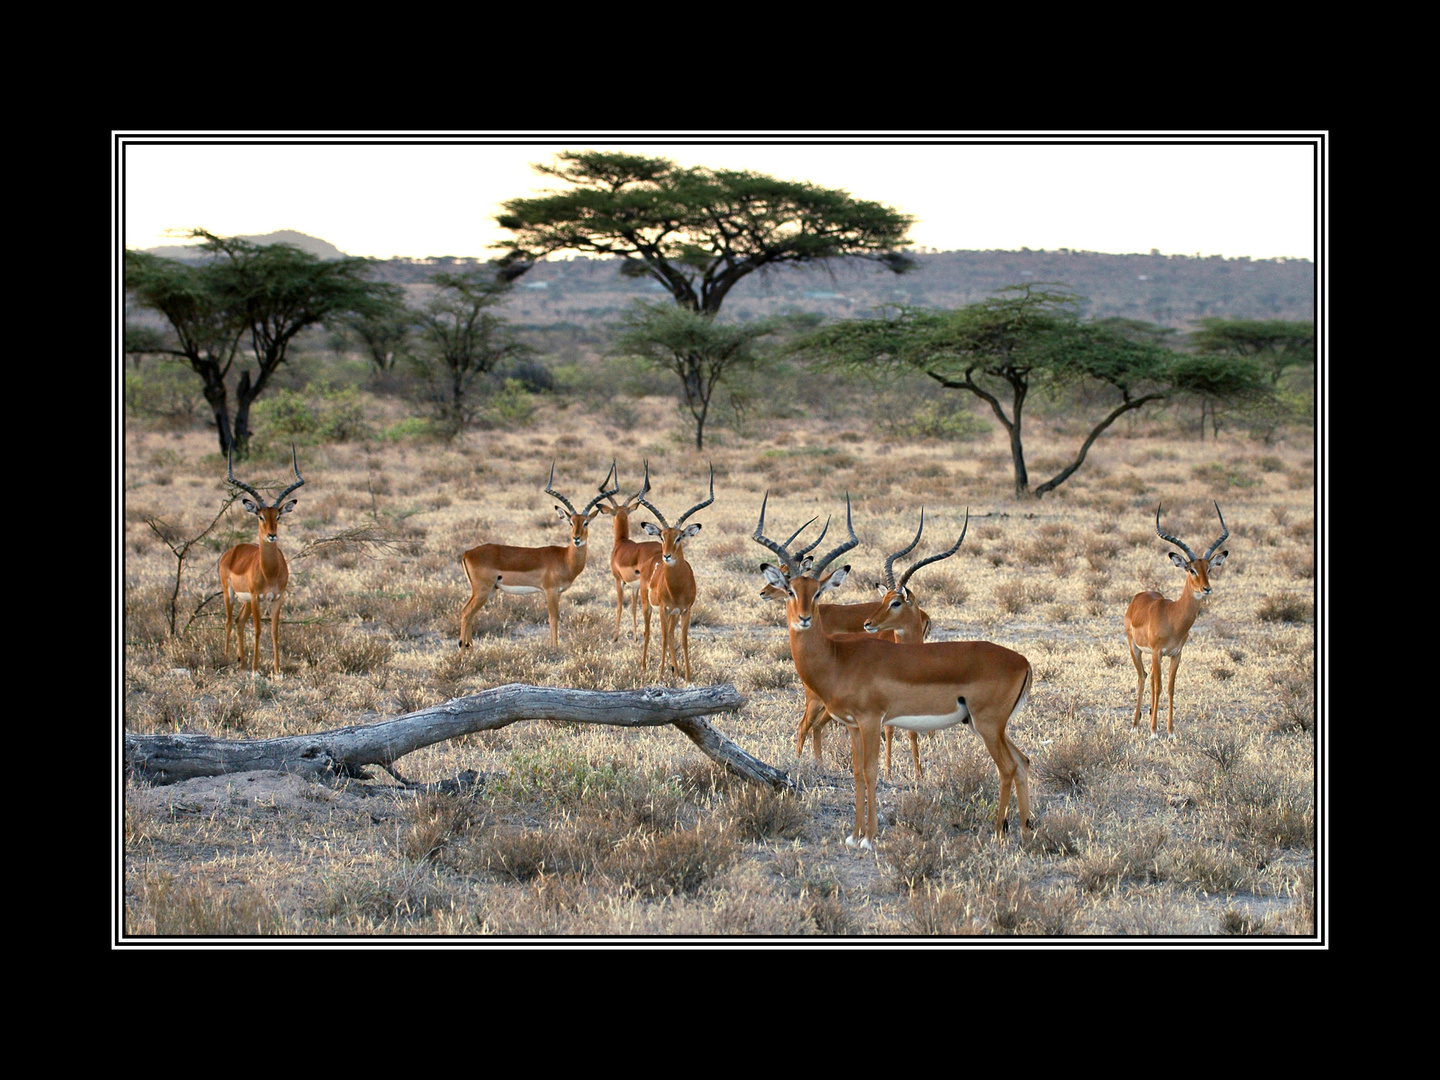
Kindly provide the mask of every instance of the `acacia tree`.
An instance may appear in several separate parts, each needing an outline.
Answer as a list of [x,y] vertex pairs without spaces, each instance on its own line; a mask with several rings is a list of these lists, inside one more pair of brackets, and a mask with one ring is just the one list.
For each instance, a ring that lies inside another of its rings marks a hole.
[[612,353],[641,357],[656,366],[675,373],[681,380],[686,407],[694,420],[696,449],[703,449],[704,428],[714,392],[723,378],[741,368],[753,368],[758,360],[753,348],[758,338],[775,332],[776,327],[767,321],[733,325],[719,323],[682,307],[638,302],[622,318],[621,327],[612,344]]
[[478,267],[458,273],[436,273],[431,281],[438,291],[414,317],[418,331],[425,344],[424,359],[440,363],[447,375],[446,385],[437,395],[438,410],[452,433],[458,433],[474,417],[469,391],[476,377],[493,371],[503,360],[529,355],[530,347],[512,337],[508,324],[489,310],[504,300],[513,285],[491,265]]
[[1229,320],[1217,318],[1200,319],[1201,329],[1190,332],[1190,344],[1197,352],[1251,358],[1264,369],[1272,388],[1277,386],[1285,371],[1292,367],[1315,363],[1316,334],[1314,321],[1260,320]]
[[919,370],[946,388],[964,390],[986,402],[1009,436],[1017,497],[1031,492],[1023,441],[1024,406],[1033,390],[1079,386],[1108,389],[1116,403],[1093,426],[1069,464],[1033,490],[1037,498],[1058,487],[1081,467],[1094,441],[1122,415],[1163,399],[1177,390],[1171,378],[1172,353],[1146,336],[1078,319],[1072,294],[1026,284],[1002,289],[997,296],[952,312],[903,307],[883,310],[878,318],[849,320],[825,326],[791,344],[790,350],[827,366],[874,374],[897,368]]
[[[508,200],[496,221],[514,235],[500,264],[515,276],[551,253],[570,251],[618,258],[624,275],[650,278],[670,293],[678,307],[712,321],[732,288],[747,275],[765,268],[848,256],[869,259],[897,274],[912,269],[915,262],[899,251],[914,219],[879,203],[856,199],[844,191],[742,171],[682,167],[667,159],[623,153],[590,151],[560,153],[558,164],[535,166],[540,173],[565,181],[570,189],[541,196]],[[663,356],[680,335],[715,344],[725,335],[706,336],[694,327],[680,332],[681,322],[637,315],[622,326],[621,333],[638,349],[638,334],[648,325],[655,329],[654,351]],[[679,374],[692,416],[709,370],[720,382],[728,365],[699,352],[663,364]],[[703,420],[697,415],[697,446],[703,446]]]
[[[205,398],[212,408],[222,453],[246,457],[250,438],[249,411],[278,367],[285,362],[294,336],[309,326],[342,318],[344,314],[372,311],[386,304],[386,292],[379,284],[365,280],[369,263],[365,258],[323,261],[288,244],[256,245],[238,238],[223,238],[197,228],[187,235],[204,240],[198,249],[211,257],[196,265],[134,251],[125,252],[125,287],[139,305],[159,312],[169,324],[174,338],[157,339],[154,334],[127,328],[126,349],[182,359],[202,378]],[[234,413],[231,419],[227,378],[246,345],[256,372],[243,365],[236,383]]]
[[344,320],[344,329],[359,340],[376,372],[381,375],[394,370],[397,360],[411,355],[412,335],[416,325],[416,314],[405,305],[403,289],[391,283],[380,283],[376,304],[365,311],[353,313]]

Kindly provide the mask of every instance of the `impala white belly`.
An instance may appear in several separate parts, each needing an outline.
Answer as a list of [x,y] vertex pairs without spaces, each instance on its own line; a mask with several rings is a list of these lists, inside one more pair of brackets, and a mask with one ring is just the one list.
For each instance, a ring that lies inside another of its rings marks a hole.
[[542,593],[543,589],[533,586],[499,584],[497,587],[501,592],[509,594],[529,594]]
[[960,705],[954,713],[943,715],[901,715],[883,718],[883,724],[904,730],[918,732],[929,732],[947,729],[968,720],[970,713],[964,705]]
[[[232,589],[232,595],[235,601],[243,604],[251,602],[253,598],[253,594],[249,592],[244,592]],[[263,603],[273,601],[278,598],[278,592],[260,593],[258,600]]]

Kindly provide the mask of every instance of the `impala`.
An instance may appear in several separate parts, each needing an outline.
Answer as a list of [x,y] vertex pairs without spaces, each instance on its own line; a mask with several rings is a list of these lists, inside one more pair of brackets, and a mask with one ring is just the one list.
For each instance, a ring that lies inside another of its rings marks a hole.
[[[836,557],[857,545],[847,496],[847,540],[800,575],[789,579],[779,568],[765,563],[761,570],[769,584],[784,592],[792,656],[802,682],[849,731],[852,742],[852,765],[856,787],[854,831],[846,838],[847,846],[872,850],[876,837],[878,761],[882,729],[888,724],[905,730],[932,731],[969,723],[983,740],[1000,774],[1000,792],[995,822],[997,836],[1005,830],[1012,785],[1017,791],[1022,821],[1022,840],[1032,835],[1028,782],[1028,759],[1007,735],[1006,724],[1025,706],[1033,677],[1029,661],[1018,653],[990,642],[891,643],[873,636],[825,636],[815,616],[817,600],[842,586],[850,566],[825,574],[825,569]],[[783,566],[798,566],[797,560],[764,534],[765,502],[753,538],[781,558]]]
[[1210,573],[1224,564],[1229,550],[1215,551],[1229,536],[1217,501],[1215,506],[1223,532],[1198,559],[1180,539],[1163,532],[1160,527],[1160,508],[1157,504],[1156,529],[1158,535],[1184,552],[1183,557],[1175,552],[1168,552],[1171,562],[1186,573],[1186,584],[1179,599],[1169,602],[1157,591],[1143,591],[1133,598],[1125,614],[1124,626],[1128,647],[1138,674],[1137,700],[1131,728],[1138,726],[1142,712],[1146,675],[1141,653],[1150,651],[1152,659],[1151,739],[1157,738],[1158,707],[1161,684],[1161,657],[1169,657],[1169,706],[1167,718],[1167,735],[1173,736],[1174,684],[1182,652],[1199,611],[1201,599],[1211,594]]
[[484,544],[468,550],[462,556],[462,566],[473,592],[461,611],[460,648],[470,648],[472,617],[482,608],[496,589],[504,593],[521,594],[544,593],[547,605],[551,646],[558,645],[558,607],[560,595],[570,587],[586,565],[589,523],[599,514],[596,504],[619,489],[604,489],[615,468],[600,485],[600,493],[579,513],[563,495],[553,488],[554,462],[544,491],[565,505],[555,507],[560,519],[568,524],[570,531],[569,543],[562,546],[524,547],[494,544]]
[[661,635],[660,669],[664,671],[667,653],[674,672],[678,675],[677,636],[683,644],[686,682],[691,680],[691,667],[688,647],[688,629],[696,593],[694,574],[684,555],[682,543],[698,533],[702,526],[698,523],[681,528],[691,515],[714,501],[713,465],[710,470],[709,498],[689,508],[672,527],[657,508],[643,498],[639,501],[661,522],[660,527],[649,521],[641,524],[646,533],[660,539],[661,557],[652,563],[641,586],[644,608],[645,631],[642,652],[642,671],[647,667],[652,607],[659,608]]
[[647,577],[650,565],[661,557],[661,544],[654,541],[637,542],[630,539],[630,515],[650,490],[647,461],[642,488],[622,504],[616,503],[612,495],[608,495],[609,505],[601,503],[600,513],[614,517],[614,539],[610,561],[611,572],[615,582],[617,599],[615,632],[612,641],[619,641],[626,585],[632,586],[632,637],[638,638],[639,594],[642,580]]
[[243,508],[258,519],[257,543],[238,544],[225,552],[219,561],[219,573],[225,611],[225,634],[223,652],[228,655],[234,601],[241,604],[235,623],[237,642],[237,661],[244,662],[244,619],[253,615],[254,637],[250,668],[252,675],[257,669],[261,630],[261,602],[272,602],[271,623],[273,674],[280,676],[278,653],[278,623],[288,581],[288,563],[278,544],[278,519],[293,510],[298,500],[284,501],[287,496],[305,483],[298,471],[298,459],[292,444],[292,464],[296,478],[269,507],[254,488],[233,477],[233,446],[228,457],[228,483],[252,495],[256,501],[242,499]]
[[[912,644],[922,643],[928,636],[932,623],[905,584],[919,568],[952,556],[963,542],[964,530],[956,545],[947,551],[915,563],[906,571],[897,586],[893,564],[914,549],[923,534],[924,512],[922,508],[918,532],[910,544],[888,555],[885,561],[885,583],[875,583],[882,595],[879,603],[825,604],[816,609],[822,632],[829,636],[852,633],[875,633],[883,640]],[[822,730],[831,718],[820,701],[807,691],[804,712],[797,731],[796,754],[802,753],[806,736],[810,736],[817,765],[822,762]],[[911,750],[917,778],[924,778],[918,747],[918,732],[909,731]],[[893,726],[886,725],[885,734],[887,781],[892,775]],[[783,592],[768,585],[762,591],[762,596],[783,603],[788,599]]]

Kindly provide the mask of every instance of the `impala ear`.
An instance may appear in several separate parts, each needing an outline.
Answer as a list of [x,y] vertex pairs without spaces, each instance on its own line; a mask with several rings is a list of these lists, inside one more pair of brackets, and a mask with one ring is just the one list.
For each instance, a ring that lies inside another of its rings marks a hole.
[[826,576],[816,593],[816,597],[825,592],[837,589],[843,584],[851,568],[848,564]]
[[1179,568],[1184,569],[1189,569],[1189,564],[1180,554],[1173,552],[1169,552],[1169,557],[1173,564]]
[[658,526],[651,522],[644,522],[640,524],[642,529],[649,536],[660,537],[663,533]]
[[697,534],[701,529],[703,525],[696,523],[686,528],[680,537],[683,539],[687,539]]
[[299,500],[289,500],[280,510],[280,515],[289,514],[297,504]]
[[1223,565],[1228,555],[1228,550],[1223,550],[1210,560],[1210,569],[1215,569]]
[[242,499],[242,504],[246,511],[250,513],[258,516],[259,510],[255,503],[248,499]]
[[793,595],[793,591],[782,572],[776,567],[767,563],[760,567],[761,572],[768,584],[788,596]]
[[555,504],[554,508],[556,511],[559,518],[563,520],[568,520],[569,515],[565,509]]

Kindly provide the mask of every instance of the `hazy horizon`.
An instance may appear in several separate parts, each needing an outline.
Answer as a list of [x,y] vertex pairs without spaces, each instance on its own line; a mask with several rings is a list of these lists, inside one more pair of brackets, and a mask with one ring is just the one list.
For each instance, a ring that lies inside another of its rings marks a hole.
[[493,222],[504,201],[566,186],[531,169],[567,149],[617,149],[671,158],[681,164],[750,170],[845,190],[915,216],[911,245],[936,250],[1072,250],[1105,253],[1315,259],[1317,149],[1313,137],[1237,136],[1217,143],[1208,136],[1106,136],[1124,142],[1036,142],[1029,136],[823,136],[811,141],[662,136],[494,138],[491,142],[453,136],[401,136],[210,137],[163,135],[120,138],[120,176],[125,246],[147,249],[181,242],[166,231],[202,227],[223,235],[260,235],[290,229],[325,240],[348,254],[381,258],[488,257],[510,235]]

